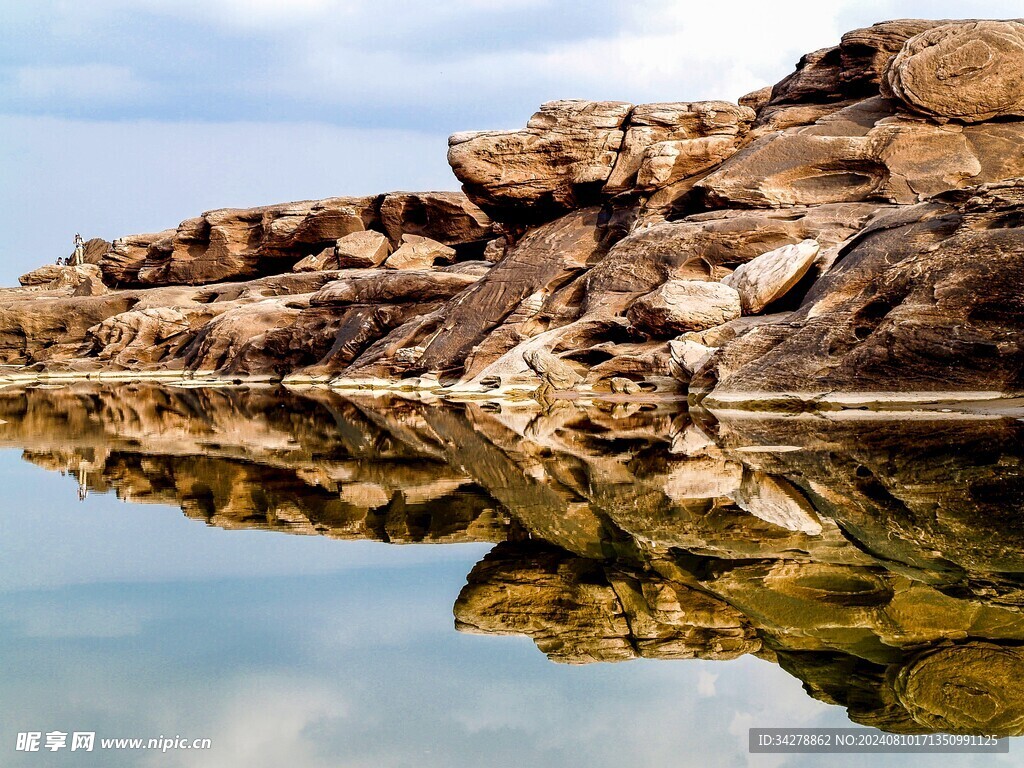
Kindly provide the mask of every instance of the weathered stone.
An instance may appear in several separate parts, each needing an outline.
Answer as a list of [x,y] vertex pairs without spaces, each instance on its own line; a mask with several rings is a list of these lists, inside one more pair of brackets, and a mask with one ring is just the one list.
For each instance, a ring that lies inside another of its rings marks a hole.
[[586,313],[619,313],[624,311],[634,299],[655,289],[667,280],[689,280],[720,281],[736,267],[770,250],[813,237],[825,247],[837,246],[862,229],[869,219],[879,211],[880,206],[862,203],[771,211],[732,210],[712,212],[693,216],[681,221],[662,223],[639,230],[617,243],[603,260],[586,275]]
[[420,363],[428,370],[444,371],[461,369],[467,356],[528,297],[538,294],[543,297],[585,270],[603,253],[597,228],[598,214],[597,209],[584,209],[534,229],[521,239],[478,283],[455,298],[446,309],[444,322],[426,347]]
[[316,254],[305,257],[295,264],[292,269],[293,272],[311,272],[337,269],[337,258],[334,247],[329,247]]
[[247,209],[227,209],[212,211],[181,223],[176,230],[150,235],[133,236],[117,240],[99,263],[107,283],[113,285],[201,284],[287,271],[304,257],[321,252],[346,234],[363,230],[378,220],[379,199],[375,197],[350,197],[301,202]]
[[1024,656],[1018,648],[976,642],[968,645],[942,648],[925,652],[912,659],[896,673],[892,684],[897,698],[915,721],[931,731],[968,734],[988,733],[1000,736],[1018,736],[1024,734],[1024,700],[1016,683],[1024,669]]
[[656,290],[639,298],[630,307],[626,315],[631,322],[655,338],[670,338],[688,331],[697,331],[723,324],[740,316],[741,312],[740,294],[728,284],[693,280],[669,280]]
[[605,194],[635,189],[651,190],[699,173],[718,164],[738,148],[754,115],[751,109],[726,102],[709,102],[644,104],[634,107],[627,120],[622,148],[604,188]]
[[895,113],[892,102],[876,97],[825,116],[812,125],[764,135],[735,154],[694,186],[710,206],[791,206],[874,200],[909,204],[952,189],[1024,175],[1024,159],[1018,154],[1007,155],[1006,146],[1024,142],[1024,122],[986,123],[971,126],[939,125]]
[[387,258],[383,265],[385,268],[401,270],[409,269],[416,270],[428,270],[437,263],[450,263],[455,257],[455,251],[436,241],[415,235],[403,235],[398,249]]
[[682,382],[688,383],[692,378],[711,358],[717,348],[707,346],[698,342],[686,339],[672,340],[669,344],[673,368],[673,375]]
[[379,269],[375,270],[354,270],[341,279],[327,284],[313,295],[310,300],[311,306],[340,306],[352,304],[387,304],[448,299],[477,282],[480,276],[429,270],[406,270],[396,271]]
[[335,244],[334,251],[337,268],[359,268],[376,267],[383,263],[391,251],[390,245],[386,237],[376,232],[368,230],[349,234],[339,239]]
[[703,388],[716,380],[719,393],[802,393],[903,391],[991,391],[1011,393],[1024,391],[1024,352],[1018,339],[1024,324],[1024,308],[1016,285],[1024,267],[1021,228],[1024,217],[1024,184],[1018,180],[951,194],[942,199],[887,214],[871,225],[847,247],[838,263],[814,285],[800,309],[785,322],[757,327],[722,348],[698,385]]
[[974,123],[1001,117],[1024,115],[1024,24],[1007,21],[974,21],[948,24],[930,29],[909,39],[887,66],[884,79],[887,93],[899,99],[912,110],[942,121],[951,120]]
[[544,221],[574,207],[594,202],[595,194],[608,179],[623,140],[623,125],[632,107],[629,103],[569,100],[545,103],[529,121],[525,130],[509,131],[490,131],[454,134],[449,140],[448,160],[469,198],[499,221]]
[[813,507],[794,486],[783,478],[773,477],[763,473],[745,475],[741,484],[731,495],[740,508],[771,524],[793,531],[816,535],[822,533],[822,526]]
[[524,361],[533,369],[546,385],[556,390],[570,390],[585,379],[575,368],[543,349],[532,349],[523,354]]
[[[817,241],[808,239],[794,245],[787,245],[763,254],[740,266],[731,274],[723,279],[723,284],[736,290],[741,300],[743,313],[757,314],[770,304],[785,295],[811,268],[819,252],[820,247]],[[684,330],[702,330],[697,327]]]
[[462,192],[393,192],[384,196],[380,210],[381,224],[388,237],[395,246],[401,243],[403,235],[416,235],[432,239],[448,246],[455,246],[486,241],[493,236],[493,226],[488,216]]

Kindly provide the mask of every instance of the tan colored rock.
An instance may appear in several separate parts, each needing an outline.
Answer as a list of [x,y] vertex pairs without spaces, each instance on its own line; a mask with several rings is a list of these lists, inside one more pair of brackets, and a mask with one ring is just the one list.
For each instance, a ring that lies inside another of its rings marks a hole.
[[293,266],[292,272],[312,272],[337,269],[337,260],[334,247],[328,247],[316,254],[313,254],[302,259]]
[[363,230],[378,221],[379,198],[375,197],[342,197],[244,209],[220,209],[182,222],[176,229],[152,235],[131,236],[117,240],[99,262],[106,282],[111,285],[145,285],[202,284],[256,276],[277,270],[283,272],[312,251],[329,247],[346,234]]
[[896,112],[894,102],[874,97],[824,116],[812,125],[791,128],[759,137],[694,185],[695,190],[710,207],[754,206],[771,207],[865,201],[913,203],[949,190],[1024,175],[1024,157],[1007,149],[1024,141],[1024,121],[991,122],[974,125],[939,124]]
[[384,196],[380,209],[381,225],[391,242],[398,245],[405,234],[426,237],[448,246],[453,246],[483,242],[493,237],[493,226],[489,217],[462,192],[392,192]]
[[568,390],[573,388],[585,379],[575,368],[543,349],[532,349],[523,354],[524,361],[533,369],[546,385],[556,390]]
[[973,123],[1009,116],[1024,116],[1024,24],[1012,21],[973,21],[939,26],[921,33],[908,40],[885,69],[884,82],[889,92],[912,110],[942,121],[951,120]]
[[450,263],[455,257],[455,250],[436,241],[416,235],[403,235],[399,248],[387,258],[383,265],[386,269],[409,270],[429,270],[437,263]]
[[742,391],[760,399],[767,393],[892,392],[1019,392],[1022,349],[1017,336],[1024,327],[1016,276],[1024,270],[1021,229],[1024,218],[1024,182],[1017,180],[988,186],[888,213],[873,223],[848,247],[841,260],[814,284],[800,308],[784,321],[758,327],[724,345],[695,386],[705,387],[713,380],[716,393],[736,398]]
[[673,365],[673,374],[686,384],[709,360],[718,349],[697,342],[685,339],[669,341],[670,352]]
[[[194,311],[188,312],[181,308],[159,307],[128,311],[118,314],[87,330],[89,339],[98,348],[97,355],[101,360],[106,360],[127,367],[137,364],[147,364],[157,362],[168,352],[168,343],[177,336],[185,343],[191,338],[191,332],[203,322],[193,322]],[[208,320],[218,312],[204,307],[203,320]]]
[[291,271],[298,272],[377,267],[382,264],[391,252],[391,247],[387,237],[381,233],[373,230],[363,230],[350,233],[338,239],[335,244],[318,253],[304,258],[294,265]]
[[676,502],[697,499],[731,498],[740,488],[743,476],[742,464],[709,456],[700,456],[676,462],[662,488],[668,498]]
[[67,266],[50,264],[33,270],[19,277],[19,282],[22,286],[31,287],[47,286],[54,289],[67,288],[73,289],[86,278],[100,276],[99,270],[95,265],[85,264],[78,266]]
[[655,338],[670,338],[688,331],[698,331],[717,326],[741,316],[740,294],[728,284],[693,280],[669,280],[654,291],[639,298],[630,307],[626,315],[630,322]]
[[334,248],[336,268],[365,268],[378,266],[384,262],[392,251],[387,238],[380,233],[370,230],[348,234],[337,241]]
[[757,314],[770,304],[785,295],[809,271],[821,249],[817,241],[808,239],[794,245],[787,245],[763,254],[740,266],[721,282],[736,290],[741,298],[743,312],[747,314]]
[[340,279],[329,283],[315,293],[310,300],[311,307],[340,306],[354,304],[388,304],[449,299],[480,280],[479,276],[430,270],[378,270],[354,270]]
[[634,107],[627,122],[622,149],[604,188],[605,193],[621,192],[633,188],[651,190],[696,174],[718,164],[737,149],[755,115],[751,109],[727,102],[710,101],[646,104]]
[[622,314],[636,298],[656,289],[667,280],[690,280],[719,281],[740,265],[770,250],[810,238],[817,239],[824,248],[839,244],[858,232],[881,209],[877,204],[856,203],[796,208],[779,211],[767,210],[738,210],[716,211],[691,216],[681,221],[665,222],[638,230],[616,243],[607,255],[588,272],[585,279],[587,313]]
[[529,121],[525,130],[458,133],[449,138],[448,161],[471,200],[499,219],[533,221],[549,219],[562,212],[593,201],[595,188],[607,181],[623,141],[623,125],[632,107],[629,103],[568,100],[545,103]]

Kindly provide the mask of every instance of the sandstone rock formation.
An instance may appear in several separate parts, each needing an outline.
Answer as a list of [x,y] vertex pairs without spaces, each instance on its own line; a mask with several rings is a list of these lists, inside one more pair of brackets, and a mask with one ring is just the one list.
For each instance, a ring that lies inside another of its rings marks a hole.
[[0,290],[0,362],[7,377],[119,375],[224,381],[255,380],[426,392],[446,398],[575,395],[636,399],[683,395],[757,407],[892,401],[894,390],[920,400],[941,392],[1010,396],[1022,392],[1021,314],[1015,285],[1024,172],[1024,79],[1017,75],[1024,44],[1021,22],[897,20],[850,32],[835,46],[803,56],[793,74],[734,103],[719,101],[654,103],[569,100],[545,103],[523,129],[454,134],[448,159],[465,192],[399,192],[208,212],[163,232],[118,238],[91,267],[46,267],[24,276],[22,289]]
[[1024,76],[1020,73],[1024,60],[1024,24],[1015,22],[980,21],[968,24],[948,24],[925,31],[910,39],[887,65],[884,82],[888,92],[915,111],[942,120],[957,120],[967,123],[983,122],[997,117],[1024,116]]

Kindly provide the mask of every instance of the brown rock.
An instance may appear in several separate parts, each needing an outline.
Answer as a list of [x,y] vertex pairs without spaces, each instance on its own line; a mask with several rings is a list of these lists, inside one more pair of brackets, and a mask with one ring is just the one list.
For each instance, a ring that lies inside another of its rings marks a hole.
[[448,246],[455,246],[483,242],[493,237],[493,226],[488,216],[462,192],[393,192],[384,196],[380,211],[382,227],[392,243],[398,245],[405,234],[426,237]]
[[753,110],[726,102],[709,102],[645,104],[634,107],[625,126],[625,136],[621,150],[604,188],[604,193],[615,193],[634,188],[652,190],[694,175],[718,164],[736,150],[754,117]]
[[586,313],[617,313],[624,311],[634,299],[655,289],[667,280],[692,280],[719,281],[736,267],[770,250],[810,238],[818,240],[824,248],[835,246],[858,232],[878,210],[880,206],[860,203],[788,209],[784,211],[720,211],[692,216],[682,221],[668,222],[641,229],[618,242],[604,259],[586,275]]
[[740,295],[734,288],[722,283],[691,280],[669,280],[656,290],[639,298],[630,307],[627,313],[629,321],[656,338],[671,338],[685,332],[702,330],[719,325],[739,317],[741,313]]
[[111,285],[201,284],[286,271],[303,258],[331,246],[344,235],[363,230],[378,219],[379,198],[374,197],[336,198],[246,209],[226,209],[207,212],[200,217],[184,221],[174,231],[118,239],[100,262],[105,281]]
[[952,120],[974,123],[1000,117],[1024,115],[1024,26],[1017,22],[977,21],[939,26],[921,33],[908,40],[886,68],[884,82],[889,92],[912,110],[943,121]]
[[395,271],[383,270],[354,270],[342,279],[329,283],[314,294],[310,300],[311,306],[340,306],[352,304],[388,304],[447,299],[459,293],[478,281],[481,276],[426,270],[407,270]]
[[388,269],[430,270],[436,263],[449,263],[454,260],[456,254],[455,250],[428,238],[415,235],[402,235],[401,244],[397,250],[388,257],[383,266]]
[[[780,298],[796,285],[811,268],[819,252],[820,247],[817,241],[808,239],[796,244],[783,246],[763,254],[739,266],[734,272],[723,279],[723,284],[736,290],[741,300],[743,312],[747,314],[758,314],[767,306]],[[690,328],[684,330],[704,330],[701,328]],[[727,320],[736,319],[730,316]]]
[[812,126],[792,128],[757,139],[694,186],[710,206],[790,206],[874,200],[907,204],[952,189],[1024,174],[1024,158],[1005,155],[1005,141],[1024,141],[1024,122],[992,123],[965,127],[935,125],[895,114],[891,103],[879,98],[863,101],[820,119]]
[[800,393],[915,391],[992,391],[1016,394],[1024,389],[1024,350],[1018,340],[1024,326],[1024,307],[1015,286],[1024,267],[1020,222],[1024,220],[1024,184],[1018,180],[947,195],[944,199],[890,213],[870,225],[845,251],[840,261],[811,290],[800,309],[783,323],[757,327],[724,347],[701,377],[698,388],[717,380],[716,396],[755,392]]
[[498,220],[535,222],[550,219],[562,212],[595,201],[597,192],[608,179],[623,140],[623,125],[632,107],[629,103],[568,100],[545,103],[529,121],[525,130],[458,133],[449,138],[448,160],[469,198]]
[[426,348],[420,362],[426,370],[442,372],[461,369],[468,354],[529,297],[537,295],[541,298],[582,272],[603,254],[598,235],[598,210],[585,208],[530,231],[475,285],[459,295],[446,307],[444,322]]
[[379,233],[368,230],[349,234],[339,239],[335,245],[334,251],[337,268],[359,268],[376,267],[383,263],[392,251],[388,239]]

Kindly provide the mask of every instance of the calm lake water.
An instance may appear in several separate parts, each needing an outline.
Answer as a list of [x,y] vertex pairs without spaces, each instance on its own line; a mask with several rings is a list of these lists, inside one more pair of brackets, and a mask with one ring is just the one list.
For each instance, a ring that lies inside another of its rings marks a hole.
[[[548,404],[546,408],[484,405],[451,406],[267,389],[213,391],[79,386],[0,393],[0,465],[5,493],[0,522],[0,765],[338,767],[343,766],[809,766],[1024,765],[1024,740],[1002,755],[749,755],[750,727],[849,727],[861,722],[894,733],[1024,732],[1024,613],[1020,574],[1024,572],[1024,425],[1011,417],[974,413],[878,420],[865,417],[757,419],[688,414],[682,404]],[[94,732],[95,750],[18,751],[18,733]],[[100,749],[100,738],[211,739],[210,750]]]

